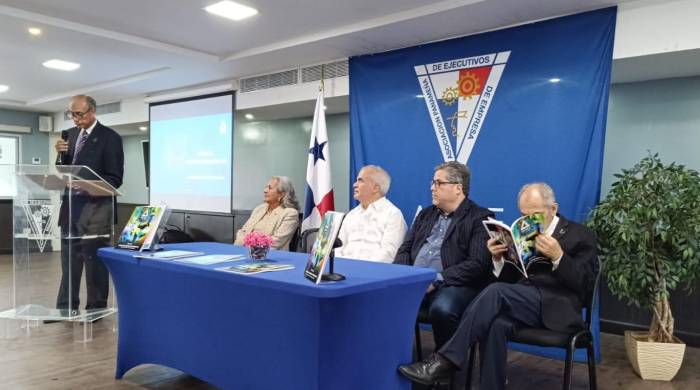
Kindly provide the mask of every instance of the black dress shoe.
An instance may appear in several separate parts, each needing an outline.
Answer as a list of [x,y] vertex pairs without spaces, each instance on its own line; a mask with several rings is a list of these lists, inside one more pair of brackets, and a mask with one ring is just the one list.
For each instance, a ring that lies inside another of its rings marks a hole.
[[432,384],[441,379],[446,379],[456,370],[456,366],[449,361],[438,354],[434,353],[425,360],[408,365],[401,365],[398,369],[400,373],[412,381],[423,384],[428,385]]

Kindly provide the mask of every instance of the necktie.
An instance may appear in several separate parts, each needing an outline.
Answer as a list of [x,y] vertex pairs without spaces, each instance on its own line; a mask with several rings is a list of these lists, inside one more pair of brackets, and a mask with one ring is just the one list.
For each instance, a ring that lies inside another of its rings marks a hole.
[[74,152],[73,157],[72,164],[75,164],[78,155],[84,146],[88,137],[87,131],[83,130],[82,129]]

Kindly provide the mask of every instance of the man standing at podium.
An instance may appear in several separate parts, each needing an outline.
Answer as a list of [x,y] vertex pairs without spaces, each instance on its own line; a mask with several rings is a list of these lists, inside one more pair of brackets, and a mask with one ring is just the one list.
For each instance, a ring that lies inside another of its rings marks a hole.
[[[81,239],[80,237],[110,234],[112,225],[116,220],[116,203],[108,196],[93,196],[78,188],[74,188],[69,199],[68,192],[64,193],[59,216],[59,225],[62,230],[61,248],[62,276],[57,299],[57,309],[68,309],[72,314],[80,308],[79,295],[83,266],[85,267],[87,294],[86,310],[98,310],[107,307],[109,288],[109,275],[107,269],[97,256],[97,248],[109,245],[109,240],[103,237]],[[69,107],[69,113],[76,127],[62,132],[62,136],[54,146],[58,154],[56,165],[86,166],[116,189],[122,185],[124,161],[122,139],[115,131],[99,123],[96,118],[96,102],[91,96],[77,95],[72,98]],[[98,180],[89,170],[76,170],[75,173],[84,179]]]

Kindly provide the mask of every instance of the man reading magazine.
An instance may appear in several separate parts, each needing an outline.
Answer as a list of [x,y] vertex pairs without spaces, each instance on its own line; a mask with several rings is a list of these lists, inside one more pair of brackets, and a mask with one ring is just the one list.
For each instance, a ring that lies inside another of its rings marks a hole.
[[518,196],[518,204],[522,214],[527,215],[542,213],[545,219],[545,231],[534,239],[537,253],[548,261],[539,261],[528,268],[528,279],[511,267],[504,267],[501,258],[507,249],[505,245],[493,238],[487,241],[494,265],[493,272],[499,282],[490,284],[473,301],[462,317],[458,328],[453,337],[433,355],[423,361],[399,367],[399,371],[414,382],[429,384],[446,377],[463,364],[469,349],[478,341],[482,347],[480,389],[503,389],[505,385],[505,371],[507,360],[507,341],[519,326],[542,327],[561,332],[568,332],[583,327],[581,311],[584,302],[592,291],[598,265],[597,258],[596,239],[590,230],[557,214],[558,207],[552,189],[544,182],[525,185]]

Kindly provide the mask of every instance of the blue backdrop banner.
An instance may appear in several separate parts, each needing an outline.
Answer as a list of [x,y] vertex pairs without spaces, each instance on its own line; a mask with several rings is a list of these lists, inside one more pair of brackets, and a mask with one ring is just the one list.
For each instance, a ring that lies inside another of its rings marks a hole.
[[543,181],[551,184],[557,195],[561,214],[580,222],[597,202],[600,188],[604,140],[616,15],[615,7],[599,10],[496,31],[373,55],[350,58],[351,182],[365,164],[379,164],[393,176],[389,197],[401,210],[410,226],[418,206],[430,204],[430,183],[435,165],[455,159],[466,164],[472,169],[471,198],[484,207],[504,209],[496,217],[510,223],[519,215],[516,202],[518,190],[526,182]]

